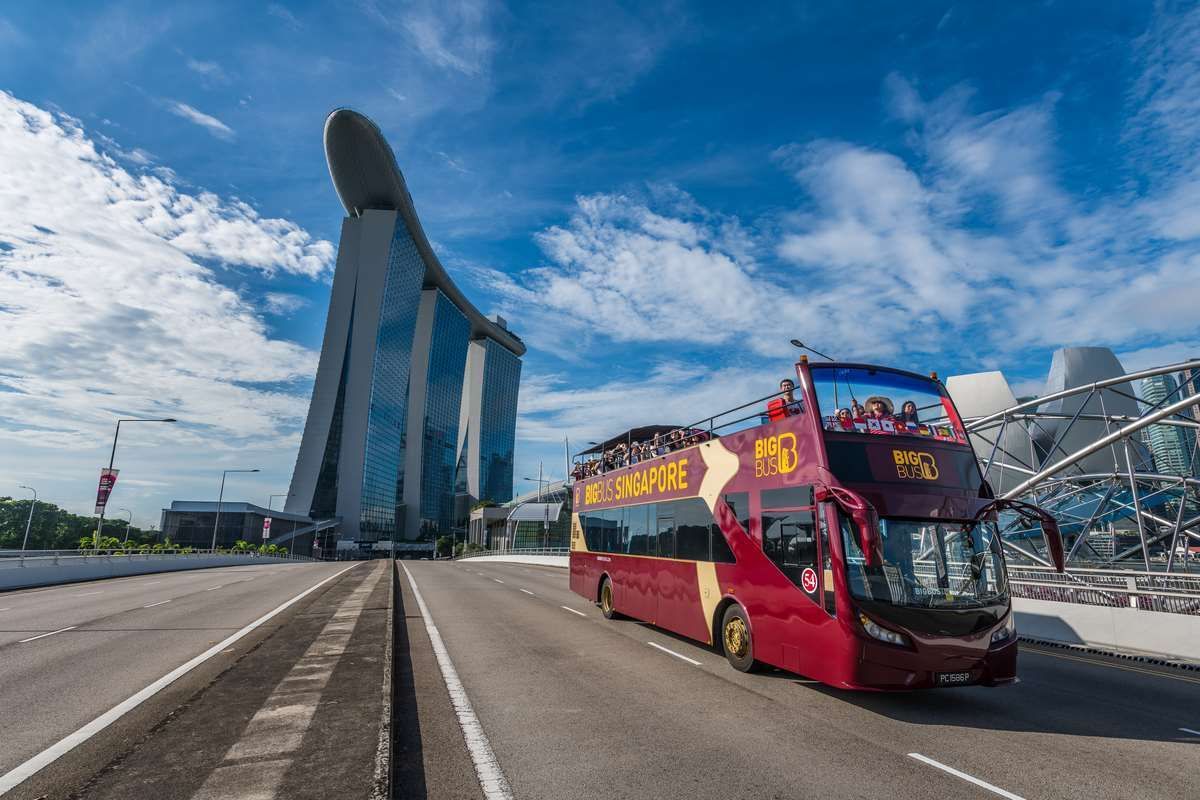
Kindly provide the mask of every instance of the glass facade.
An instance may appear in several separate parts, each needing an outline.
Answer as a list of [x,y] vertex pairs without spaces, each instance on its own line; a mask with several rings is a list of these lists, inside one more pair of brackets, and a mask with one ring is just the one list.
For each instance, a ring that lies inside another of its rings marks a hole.
[[389,540],[395,538],[399,506],[403,493],[407,409],[413,341],[425,267],[417,248],[403,221],[397,220],[389,254],[374,357],[364,457],[360,512],[359,541]]
[[[449,532],[452,521],[455,488],[456,452],[463,388],[463,378],[470,335],[470,324],[466,316],[438,290],[437,295],[428,363],[422,453],[422,474],[420,512],[422,534],[439,535]],[[406,538],[412,538],[412,532],[405,531]]]
[[[341,445],[346,387],[349,371],[352,336],[352,329],[347,335],[347,342],[343,358],[339,384],[323,457],[319,472],[310,510],[310,517],[314,519],[330,518],[336,515],[336,510],[338,487],[338,467]],[[350,312],[353,320],[353,304]]]
[[486,352],[483,378],[479,436],[480,448],[480,499],[488,499],[500,504],[512,499],[516,415],[521,369],[521,359],[502,345],[489,339],[483,342]]

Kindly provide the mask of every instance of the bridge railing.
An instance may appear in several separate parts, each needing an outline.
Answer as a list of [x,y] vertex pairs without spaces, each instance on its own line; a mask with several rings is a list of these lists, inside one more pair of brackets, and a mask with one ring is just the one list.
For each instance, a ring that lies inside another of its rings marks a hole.
[[107,559],[146,560],[166,556],[182,559],[193,557],[218,555],[251,558],[271,558],[279,560],[312,561],[311,557],[303,555],[290,555],[286,552],[268,553],[261,553],[256,550],[204,549],[186,548],[154,550],[126,549],[117,548],[113,549],[55,550],[0,550],[0,564],[10,564],[14,561],[57,564],[65,560],[92,559]]
[[460,560],[481,557],[505,555],[568,556],[570,551],[568,547],[553,547],[549,548],[518,548],[499,550],[482,550],[457,556],[455,560]]
[[1072,569],[1069,573],[1060,574],[1052,570],[1025,566],[1009,566],[1009,586],[1014,597],[1113,607],[1120,607],[1179,614],[1200,615],[1200,575],[1091,569]]

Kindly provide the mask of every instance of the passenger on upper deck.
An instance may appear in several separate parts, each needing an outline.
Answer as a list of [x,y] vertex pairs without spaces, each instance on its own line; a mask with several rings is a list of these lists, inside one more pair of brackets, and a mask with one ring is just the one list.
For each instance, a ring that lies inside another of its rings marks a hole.
[[901,411],[896,417],[897,422],[919,424],[920,421],[916,404],[913,400],[903,402]]
[[889,399],[881,396],[872,396],[867,401],[867,406],[868,410],[867,419],[873,419],[880,420],[893,418],[893,405]]

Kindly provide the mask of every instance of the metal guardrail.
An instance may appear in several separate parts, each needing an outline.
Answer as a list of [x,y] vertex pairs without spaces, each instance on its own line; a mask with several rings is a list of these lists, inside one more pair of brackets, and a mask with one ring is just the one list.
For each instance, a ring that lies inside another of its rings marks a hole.
[[455,560],[460,560],[486,556],[509,555],[530,555],[553,556],[568,556],[570,551],[568,547],[558,547],[556,548],[519,548],[500,550],[481,550],[455,557]]
[[312,561],[312,557],[285,553],[261,553],[256,550],[239,551],[235,550],[216,550],[205,548],[184,552],[180,549],[143,551],[134,549],[124,550],[120,549],[102,550],[0,550],[0,565],[29,561],[36,562],[40,565],[47,564],[57,565],[65,560],[114,559],[118,558],[133,561],[144,561],[165,556],[182,559],[217,555],[250,558],[271,558],[279,560]]
[[1200,616],[1200,575],[1091,569],[1073,569],[1063,575],[1048,569],[1009,565],[1009,582],[1011,593],[1015,597],[1111,607],[1119,607]]

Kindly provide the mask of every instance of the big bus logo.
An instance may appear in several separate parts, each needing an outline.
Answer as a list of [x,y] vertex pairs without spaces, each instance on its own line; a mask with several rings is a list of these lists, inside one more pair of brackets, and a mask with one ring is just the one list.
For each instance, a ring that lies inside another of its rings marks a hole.
[[779,434],[756,439],[754,447],[755,453],[755,477],[760,478],[789,473],[795,470],[798,464],[795,433],[784,432]]
[[939,477],[939,471],[934,456],[929,453],[913,450],[893,449],[892,453],[898,476],[907,479],[919,479],[933,481]]

